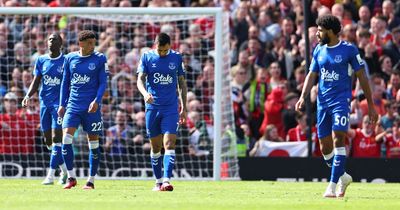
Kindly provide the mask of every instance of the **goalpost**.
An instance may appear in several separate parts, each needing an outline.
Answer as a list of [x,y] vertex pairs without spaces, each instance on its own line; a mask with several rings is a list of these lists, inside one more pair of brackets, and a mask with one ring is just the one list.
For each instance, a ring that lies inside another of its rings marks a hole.
[[[187,78],[193,102],[190,106],[192,110],[188,115],[193,125],[180,129],[177,145],[177,162],[173,177],[185,179],[239,179],[239,173],[236,146],[230,84],[229,14],[223,13],[221,8],[28,8],[2,7],[0,11],[0,24],[9,30],[0,31],[0,42],[2,47],[8,49],[2,53],[0,80],[0,95],[12,91],[21,95],[30,77],[24,74],[32,72],[34,59],[43,52],[43,43],[51,32],[60,32],[64,39],[64,54],[77,49],[76,35],[79,30],[88,29],[95,31],[98,36],[98,50],[106,54],[112,73],[108,89],[109,96],[104,97],[102,110],[104,117],[105,131],[102,140],[102,163],[99,170],[99,176],[103,178],[151,178],[152,174],[149,162],[148,143],[137,139],[141,109],[143,110],[142,98],[135,93],[136,67],[141,53],[150,49],[155,35],[161,30],[171,33],[172,47],[177,51],[182,51],[186,67],[190,67]],[[41,142],[43,136],[38,134],[36,126],[38,122],[36,117],[38,104],[31,105],[32,111],[19,110],[24,125],[6,130],[0,125],[0,177],[39,177],[45,175],[49,159],[49,153]],[[82,132],[77,132],[74,138],[75,152],[75,168],[79,177],[86,176],[88,170],[86,141]],[[127,126],[131,126],[126,135],[118,138],[106,137],[106,130],[114,124],[116,108],[127,110],[128,115]],[[5,103],[1,99],[0,112]]]

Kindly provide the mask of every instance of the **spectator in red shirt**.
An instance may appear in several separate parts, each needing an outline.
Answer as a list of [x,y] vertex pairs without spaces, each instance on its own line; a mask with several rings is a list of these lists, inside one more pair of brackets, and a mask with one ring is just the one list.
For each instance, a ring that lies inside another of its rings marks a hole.
[[377,141],[385,143],[386,149],[386,157],[389,158],[400,158],[400,118],[398,117],[394,120],[393,127],[387,129],[383,132],[377,135],[376,138]]
[[352,157],[363,158],[379,158],[381,154],[381,147],[376,138],[375,137],[374,125],[370,123],[369,116],[367,115],[363,117],[362,125],[362,129],[359,128],[355,129],[351,129],[348,131],[348,135],[352,140],[352,147],[351,149]]
[[378,55],[381,56],[383,52],[383,48],[391,39],[392,41],[392,36],[390,32],[386,29],[387,27],[387,18],[381,15],[377,15],[379,16],[374,16],[371,21],[371,30],[372,34],[370,38],[370,40],[377,48]]
[[286,94],[287,90],[282,87],[278,87],[274,89],[273,89],[270,95],[269,94],[266,103],[265,101],[264,112],[264,119],[262,124],[260,128],[260,133],[264,133],[266,129],[267,125],[273,124],[277,128],[279,136],[283,138],[284,136],[285,138],[282,116],[281,114],[284,107],[284,95]]
[[[307,115],[303,113],[298,113],[296,116],[296,120],[298,124],[295,128],[290,128],[286,137],[286,141],[294,142],[299,141],[307,141],[307,132],[306,134],[307,128],[307,123],[306,118],[307,120]],[[312,130],[312,138],[314,142],[318,141],[317,132],[315,127],[313,127]]]
[[5,113],[0,114],[0,154],[25,154],[33,152],[34,144],[34,129],[28,129],[26,122],[21,116],[17,115],[17,110],[18,98],[15,93],[10,92],[5,95],[4,99],[4,103]]
[[[294,142],[299,141],[307,141],[307,120],[307,115],[303,113],[297,113],[296,118],[298,125],[294,128],[289,129],[289,130],[286,137],[286,141]],[[317,132],[316,128],[312,126],[312,138],[311,136],[313,143],[313,156],[317,157],[321,157],[322,155],[320,148]]]

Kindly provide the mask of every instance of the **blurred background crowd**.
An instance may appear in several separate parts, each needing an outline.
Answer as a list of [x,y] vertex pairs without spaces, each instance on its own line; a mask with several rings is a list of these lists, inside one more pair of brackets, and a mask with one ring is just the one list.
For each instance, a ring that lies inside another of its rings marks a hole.
[[[358,83],[354,80],[350,120],[351,127],[347,141],[348,154],[352,157],[400,157],[400,119],[398,115],[400,98],[400,2],[387,0],[310,0],[309,28],[304,28],[305,17],[302,0],[172,0],[168,1],[158,0],[0,0],[0,5],[4,7],[203,7],[222,7],[224,11],[229,13],[231,70],[230,74],[235,124],[239,156],[267,156],[264,151],[270,142],[301,142],[307,140],[306,131],[308,127],[306,115],[294,112],[294,106],[300,95],[307,72],[305,60],[306,54],[305,29],[309,35],[310,52],[318,43],[316,36],[316,20],[320,15],[333,14],[342,21],[341,39],[357,46],[363,59],[373,93],[373,99],[380,118],[379,123],[375,126],[368,123],[367,114],[367,104]],[[57,15],[44,16],[0,15],[0,153],[9,154],[34,153],[43,151],[39,129],[39,103],[36,96],[28,109],[21,109],[20,104],[33,78],[32,72],[36,58],[47,52],[47,36],[53,32],[59,32],[64,40],[63,53],[77,51],[77,33],[83,29],[91,29],[98,34],[97,50],[107,55],[110,71],[109,87],[102,104],[104,126],[103,151],[111,155],[142,155],[148,153],[150,149],[145,133],[143,99],[136,87],[136,69],[141,54],[152,48],[156,33],[165,32],[171,36],[173,49],[181,53],[187,73],[188,91],[188,123],[181,128],[178,152],[198,156],[203,156],[212,153],[213,120],[212,116],[214,77],[214,20],[210,17],[200,17],[193,20],[137,23],[104,21]],[[320,156],[314,116],[310,116],[312,121],[313,156]],[[81,131],[77,131],[75,148],[78,153],[87,150],[86,141]],[[310,96],[314,110],[318,89],[315,85]]]

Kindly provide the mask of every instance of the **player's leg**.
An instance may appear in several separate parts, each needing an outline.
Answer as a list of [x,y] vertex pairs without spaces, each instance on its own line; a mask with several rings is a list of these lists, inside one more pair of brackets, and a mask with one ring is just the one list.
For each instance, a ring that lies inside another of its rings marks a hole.
[[103,132],[103,124],[100,109],[99,109],[94,113],[85,113],[82,117],[82,122],[83,130],[88,133],[89,157],[89,161],[90,173],[86,185],[82,189],[94,189],[94,179],[97,173],[100,161],[99,137]]
[[46,107],[41,105],[40,110],[40,123],[41,129],[43,133],[44,139],[43,143],[44,142],[51,153],[50,160],[50,164],[49,166],[50,168],[45,179],[43,180],[42,184],[45,185],[50,185],[54,184],[54,176],[57,166],[55,163],[51,146],[52,145],[51,140],[52,142],[51,135],[51,115],[50,110]]
[[320,149],[322,153],[324,159],[328,167],[331,167],[332,165],[334,153],[333,154],[333,149],[332,128],[332,120],[328,112],[329,110],[324,109],[326,110],[318,110],[317,113],[317,121],[318,137],[320,144]]
[[51,111],[52,125],[51,135],[52,145],[52,160],[56,163],[52,163],[57,166],[61,168],[60,178],[58,183],[61,184],[65,184],[68,177],[67,173],[67,169],[63,159],[62,152],[62,118],[58,116],[57,111],[57,106],[53,107]]
[[62,153],[64,162],[67,168],[68,179],[66,184],[64,185],[64,189],[69,189],[73,187],[77,184],[75,172],[74,173],[73,166],[74,154],[72,144],[73,140],[73,136],[81,121],[79,114],[80,113],[75,113],[69,112],[68,109],[64,116],[62,127],[63,127]]
[[332,167],[331,178],[331,182],[333,183],[337,183],[336,194],[337,197],[343,197],[345,193],[347,188],[350,184],[352,181],[352,177],[348,174],[345,172],[346,156],[345,140],[346,138],[347,132],[341,131],[334,131],[334,158]]
[[163,136],[161,132],[160,117],[160,113],[156,110],[146,110],[145,121],[146,119],[146,128],[147,134],[150,140],[151,150],[150,155],[150,159],[152,167],[153,173],[156,179],[155,188],[154,186],[153,191],[159,191],[162,183],[162,157],[161,153],[163,138]]
[[[53,149],[54,159],[55,159],[57,163],[56,164],[61,170],[60,177],[58,183],[59,184],[65,184],[68,177],[68,174],[66,165],[64,162],[63,156],[62,153],[62,134],[63,132],[60,125],[60,128],[53,128],[52,131]],[[62,123],[62,118],[60,123],[61,125]]]
[[89,155],[89,162],[90,172],[86,185],[82,188],[85,189],[94,189],[94,180],[98,170],[100,161],[100,157],[99,140],[99,135],[95,134],[88,134]]
[[[334,155],[333,152],[332,128],[332,118],[329,109],[318,109],[317,112],[317,122],[318,136],[320,143],[320,148],[323,155],[325,161],[328,166],[329,167],[333,166],[332,165]],[[332,188],[337,185],[332,186],[330,182],[323,195],[325,197],[331,198],[336,197],[335,192],[335,188]]]
[[156,179],[156,182],[153,191],[159,191],[161,190],[162,180],[162,173],[163,157],[161,154],[162,144],[163,140],[163,136],[164,135],[160,134],[156,136],[151,138],[150,139],[151,150],[150,154],[151,162],[153,173]]
[[163,184],[162,185],[161,190],[164,191],[173,191],[173,187],[170,183],[170,180],[172,176],[172,172],[174,168],[175,164],[175,152],[176,134],[164,134],[164,136],[163,141],[165,150],[163,162],[164,166]]
[[346,138],[349,125],[349,110],[348,106],[344,105],[335,107],[332,111],[332,128],[333,132],[334,154],[334,158],[331,171],[331,177],[329,187],[330,185],[330,189],[336,192],[336,185],[338,184],[339,180],[345,173],[346,156],[345,139]]
[[[52,185],[54,184],[54,180],[55,172],[57,168],[57,162],[55,156],[56,158],[56,154],[54,151],[55,147],[51,147],[51,143],[50,146],[47,145],[50,150],[50,163],[49,165],[50,167],[47,174],[45,178],[42,182],[43,185]],[[43,131],[44,141],[44,142],[48,142],[47,141],[46,139],[50,139],[50,143],[51,141],[51,130],[45,130],[47,131]]]
[[168,111],[162,112],[163,116],[161,122],[161,130],[164,135],[163,140],[163,145],[165,150],[163,164],[164,162],[164,167],[163,184],[160,190],[167,191],[172,191],[173,189],[172,185],[170,184],[170,180],[172,176],[172,172],[174,168],[175,164],[175,152],[176,136],[178,128],[178,124],[179,116],[178,112],[174,110],[169,112]]

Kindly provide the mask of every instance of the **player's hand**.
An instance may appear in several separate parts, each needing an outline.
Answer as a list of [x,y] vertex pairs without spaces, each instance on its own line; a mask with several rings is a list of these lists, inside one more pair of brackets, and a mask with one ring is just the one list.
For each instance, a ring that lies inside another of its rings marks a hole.
[[179,114],[179,124],[184,125],[182,124],[186,124],[187,115],[187,111],[182,109],[180,113]]
[[298,112],[302,112],[304,109],[305,102],[304,98],[300,97],[300,98],[296,104],[295,106],[295,110]]
[[63,106],[59,106],[57,113],[59,117],[63,118],[65,112],[65,108]]
[[24,99],[23,99],[21,104],[22,106],[22,107],[26,108],[28,106],[29,102],[29,97],[24,97]]
[[145,102],[145,103],[152,104],[154,101],[154,99],[152,95],[153,94],[147,93],[144,98]]
[[377,123],[379,117],[375,109],[373,108],[369,108],[368,111],[369,118],[371,123],[374,125]]
[[93,101],[89,106],[88,113],[95,113],[97,111],[98,107],[98,103],[95,101]]

